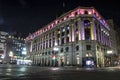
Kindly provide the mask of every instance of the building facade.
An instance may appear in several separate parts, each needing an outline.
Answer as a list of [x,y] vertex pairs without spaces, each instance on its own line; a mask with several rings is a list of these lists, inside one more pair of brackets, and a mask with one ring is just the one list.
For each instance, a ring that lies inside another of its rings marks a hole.
[[120,65],[120,34],[119,36],[120,32],[120,28],[117,29],[117,35],[116,33],[117,37],[116,36],[117,40],[117,50],[119,62]]
[[16,64],[16,61],[19,59],[23,58],[24,56],[22,53],[24,47],[27,47],[25,46],[25,42],[24,38],[13,35],[9,34],[10,35],[7,35],[6,39],[7,37],[6,44],[7,42],[6,47],[6,54],[5,58],[7,63],[12,63]]
[[111,57],[111,66],[115,66],[118,65],[119,57],[119,50],[118,49],[120,48],[117,48],[117,45],[119,45],[119,42],[117,41],[119,37],[117,39],[118,34],[117,36],[117,31],[114,29],[117,27],[114,23],[112,19],[108,19],[107,21],[110,26],[110,40],[112,47],[111,45],[111,49],[112,53],[108,55]]
[[111,61],[108,54],[107,55],[107,51],[111,49],[110,34],[110,30],[109,26],[102,16],[101,16],[95,8],[91,7],[79,7],[66,13],[61,16],[49,24],[45,26],[41,29],[32,34],[30,34],[27,38],[26,36],[27,52],[27,57],[28,55],[30,60],[31,58],[33,66],[34,65],[47,66],[84,66],[82,67],[89,66],[94,66],[99,67],[106,66],[110,66]]
[[3,31],[0,31],[0,63],[3,63],[4,62],[4,58],[6,55],[6,37],[8,33]]

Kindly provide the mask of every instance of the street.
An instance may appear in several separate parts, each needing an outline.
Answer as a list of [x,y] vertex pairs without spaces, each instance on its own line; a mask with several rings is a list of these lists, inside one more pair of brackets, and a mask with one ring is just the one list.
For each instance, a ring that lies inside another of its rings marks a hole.
[[0,80],[120,80],[120,67],[115,67],[103,68],[99,69],[97,68],[95,69],[91,68],[87,68],[71,67],[44,67],[34,66],[18,65],[2,64],[0,64]]

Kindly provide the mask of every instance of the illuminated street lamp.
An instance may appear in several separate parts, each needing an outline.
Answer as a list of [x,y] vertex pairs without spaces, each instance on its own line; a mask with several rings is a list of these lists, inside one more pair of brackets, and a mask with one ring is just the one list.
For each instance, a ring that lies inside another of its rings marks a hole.
[[58,51],[59,49],[56,47],[53,48],[54,51]]
[[14,52],[10,51],[9,56],[12,57],[13,57],[13,53]]
[[114,52],[112,50],[108,50],[107,53],[108,54],[112,54]]

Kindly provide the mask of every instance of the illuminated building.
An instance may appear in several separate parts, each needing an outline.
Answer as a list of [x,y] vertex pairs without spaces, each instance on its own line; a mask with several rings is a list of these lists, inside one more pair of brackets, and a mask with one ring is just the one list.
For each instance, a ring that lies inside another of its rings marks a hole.
[[6,39],[7,37],[6,44],[7,42],[6,47],[6,53],[7,53],[5,57],[7,63],[16,63],[17,58],[18,59],[22,59],[24,56],[22,53],[24,47],[27,47],[25,46],[25,42],[24,38],[11,34],[7,35]]
[[104,59],[108,59],[107,54],[108,56],[107,51],[110,50],[111,45],[110,38],[110,30],[109,26],[105,20],[98,12],[95,8],[91,7],[79,7],[66,13],[61,16],[52,22],[47,25],[43,27],[39,30],[31,34],[27,37],[26,38],[27,50],[27,54],[31,60],[32,60],[33,64],[38,65],[38,64],[42,66],[65,66],[69,65],[82,66],[97,66],[97,67],[106,65]]
[[5,55],[6,55],[6,35],[9,33],[1,31],[0,32],[0,63],[3,63]]

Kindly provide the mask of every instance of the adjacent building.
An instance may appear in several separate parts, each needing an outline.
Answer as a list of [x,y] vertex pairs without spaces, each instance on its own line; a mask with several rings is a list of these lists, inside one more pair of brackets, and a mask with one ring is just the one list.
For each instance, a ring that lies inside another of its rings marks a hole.
[[113,66],[117,65],[119,60],[118,61],[119,57],[119,55],[118,51],[119,53],[117,46],[119,43],[117,40],[118,40],[117,37],[118,37],[117,32],[115,29],[117,26],[114,24],[113,19],[108,19],[107,21],[110,26],[110,41],[112,46],[111,47],[111,51],[110,49],[111,53],[110,52],[109,56],[111,59],[111,65]]
[[90,66],[102,67],[105,66],[111,66],[111,59],[109,53],[111,53],[111,43],[110,27],[103,17],[100,14],[95,8],[91,7],[79,7],[66,13],[61,16],[52,22],[32,34],[30,34],[27,38],[26,36],[27,52],[27,57],[28,55],[30,60],[31,58],[33,66],[34,65],[47,66],[83,66],[81,67]]
[[20,37],[15,34],[7,33],[9,32],[0,31],[0,63],[16,63],[17,60],[22,58],[26,57],[25,50],[26,49],[25,40],[24,38]]
[[6,44],[7,42],[6,46],[6,50],[7,48],[6,53],[7,53],[5,59],[6,57],[6,61],[12,63],[16,63],[17,60],[23,58],[25,55],[22,54],[24,48],[26,48],[25,43],[25,42],[24,38],[10,34],[8,35],[7,36]]
[[116,47],[117,51],[118,59],[119,65],[120,63],[120,29],[118,25],[114,25],[116,26],[116,37],[117,49]]
[[0,63],[3,63],[4,62],[4,58],[6,55],[6,35],[9,33],[2,31],[0,31]]

